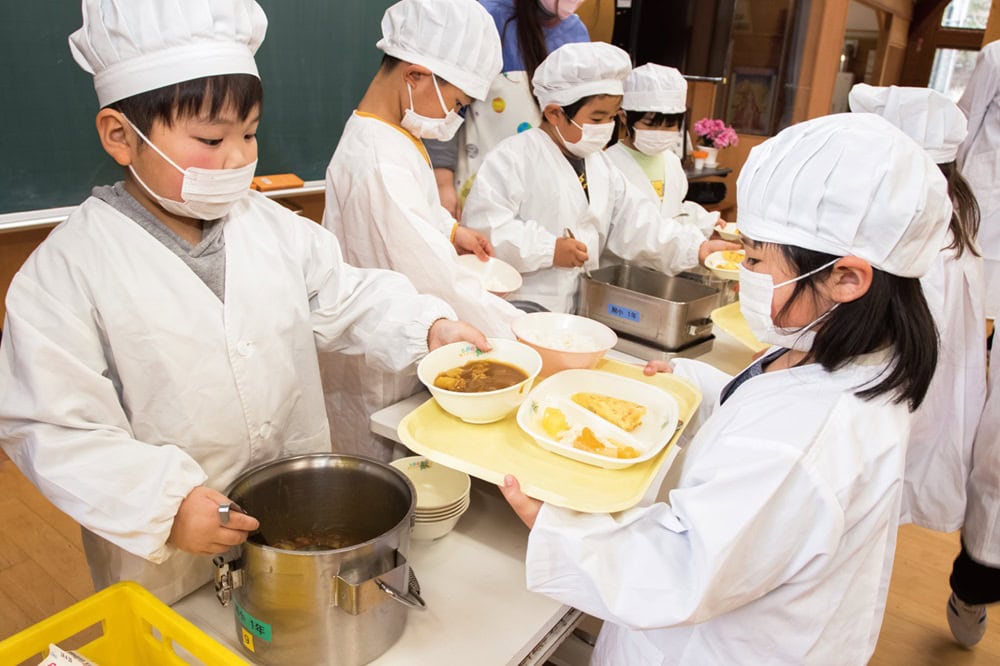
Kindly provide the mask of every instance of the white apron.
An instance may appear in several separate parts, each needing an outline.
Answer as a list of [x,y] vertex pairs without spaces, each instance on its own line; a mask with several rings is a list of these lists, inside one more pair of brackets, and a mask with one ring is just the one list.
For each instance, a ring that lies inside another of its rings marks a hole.
[[901,521],[944,532],[954,531],[963,525],[966,502],[966,484],[971,464],[973,442],[984,404],[986,391],[986,350],[982,260],[967,251],[957,258],[952,250],[944,250],[938,256],[920,282],[939,333],[938,365],[924,401],[913,415],[913,427],[906,458]]
[[169,604],[211,579],[210,558],[177,552],[166,544],[178,506],[192,489],[203,484],[221,492],[247,468],[290,455],[331,450],[317,359],[317,347],[364,355],[380,367],[404,369],[426,351],[427,320],[454,315],[444,303],[418,295],[403,277],[387,272],[358,270],[343,263],[335,236],[254,192],[234,207],[225,223],[226,279],[224,304],[179,258],[136,223],[96,197],[86,200],[31,256],[10,284],[0,361],[0,445],[48,499],[84,526],[84,543],[96,588],[132,578]]
[[[487,336],[513,338],[509,323],[524,314],[509,303],[485,290],[477,278],[459,267],[455,250],[449,239],[454,221],[441,205],[432,170],[411,136],[397,126],[355,113],[348,121],[326,173],[326,206],[322,224],[339,238],[346,262],[359,267],[388,269],[404,274],[419,292],[436,296],[453,306],[459,318],[482,330]],[[386,461],[395,456],[393,443],[370,432],[369,421],[373,413],[417,392],[421,388],[414,369],[398,373],[383,373],[369,368],[364,359],[337,353],[322,356],[326,402],[335,451],[362,454]]]
[[[904,406],[880,399],[866,403],[851,393],[884,366],[884,359],[869,357],[829,374],[817,365],[768,373],[745,382],[722,407],[715,396],[705,392],[702,411],[710,414],[688,448],[677,488],[670,491],[667,502],[638,507],[615,514],[582,514],[544,504],[530,535],[526,563],[529,588],[605,620],[591,663],[596,665],[677,664],[700,666],[707,664],[865,664],[873,652],[882,618],[893,559],[909,416]],[[702,362],[678,360],[677,375],[698,382]],[[719,372],[707,368],[713,389]]]
[[719,212],[709,212],[695,202],[684,200],[688,190],[688,180],[678,157],[673,153],[668,151],[662,154],[663,174],[663,197],[659,196],[646,174],[622,143],[618,143],[604,151],[610,161],[624,173],[627,179],[655,203],[659,203],[661,216],[677,219],[679,222],[693,224],[707,237],[711,235],[720,216]]
[[1000,569],[1000,350],[1000,344],[994,343],[990,356],[990,367],[989,394],[976,437],[973,450],[972,469],[968,482],[968,498],[962,535],[967,551],[976,561]]

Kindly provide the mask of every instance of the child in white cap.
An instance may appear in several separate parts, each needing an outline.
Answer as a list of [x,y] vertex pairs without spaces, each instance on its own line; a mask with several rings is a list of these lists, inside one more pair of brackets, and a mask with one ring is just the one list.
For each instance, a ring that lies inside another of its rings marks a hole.
[[606,43],[570,43],[551,52],[534,73],[533,90],[543,112],[542,125],[504,140],[484,159],[464,208],[463,222],[488,234],[499,258],[512,264],[523,274],[523,287],[511,297],[535,302],[555,312],[574,312],[581,273],[599,268],[603,252],[671,274],[697,266],[711,251],[737,247],[720,241],[707,242],[699,229],[660,215],[660,208],[642,194],[602,152],[612,138],[623,92],[623,82],[632,67],[627,53]]
[[684,200],[688,190],[688,181],[682,163],[686,147],[685,115],[687,111],[687,82],[676,68],[649,63],[632,70],[624,82],[622,103],[625,119],[620,130],[619,141],[605,151],[609,160],[622,171],[632,183],[660,208],[662,215],[695,225],[707,236],[711,235],[719,221],[720,213],[707,211],[698,203]]
[[[326,172],[326,205],[322,224],[337,235],[347,261],[359,267],[390,269],[405,274],[420,292],[435,295],[449,303],[462,318],[492,337],[513,338],[509,323],[524,313],[486,289],[477,277],[458,264],[458,253],[476,252],[485,261],[493,250],[481,234],[460,226],[440,204],[436,181],[422,139],[449,139],[463,122],[459,112],[473,100],[484,97],[501,64],[500,42],[491,17],[476,0],[401,0],[386,11],[382,21],[382,39],[375,45],[386,54],[376,76],[348,121]],[[414,373],[372,373],[361,357],[336,354],[324,360],[324,373],[336,381],[326,382],[328,415],[338,434],[335,449],[388,460],[395,454],[391,443],[370,433],[367,423],[372,413],[416,392],[421,387]]]
[[257,154],[256,135],[262,92],[253,56],[267,29],[263,10],[252,0],[131,0],[125,3],[85,0],[82,27],[69,38],[73,56],[94,78],[100,109],[96,123],[101,145],[125,170],[125,181],[96,189],[30,257],[10,284],[0,361],[0,445],[45,496],[82,525],[84,546],[96,589],[121,580],[135,580],[169,603],[212,579],[211,556],[243,542],[259,523],[237,512],[222,526],[219,509],[230,501],[221,492],[245,469],[288,455],[331,450],[316,348],[365,355],[374,365],[402,370],[435,345],[464,338],[486,345],[479,332],[451,319],[454,311],[438,299],[418,295],[406,278],[389,272],[360,270],[343,263],[335,236],[249,189]]
[[[921,282],[939,332],[940,343],[939,362],[925,402],[916,413],[907,452],[901,520],[948,533],[963,527],[963,543],[951,575],[952,596],[946,606],[946,616],[956,640],[968,648],[980,641],[986,629],[986,604],[1000,601],[1000,570],[987,563],[1000,564],[1000,553],[980,547],[999,508],[995,483],[983,488],[982,480],[997,477],[1000,466],[989,453],[995,446],[995,427],[983,412],[987,393],[984,265],[976,239],[980,225],[980,211],[975,197],[956,165],[957,153],[967,134],[967,120],[957,105],[945,96],[929,88],[881,87],[857,84],[849,95],[851,111],[880,114],[921,145],[945,174],[954,207],[949,240]],[[975,480],[969,481],[976,452]]]
[[979,243],[983,254],[986,291],[986,315],[991,318],[1000,318],[1000,160],[998,156],[1000,152],[1000,39],[984,45],[977,58],[976,64],[958,104],[968,120],[968,134],[959,149],[956,159],[958,167],[970,185],[979,205],[982,215]]
[[[752,150],[738,180],[738,202],[748,255],[740,268],[740,307],[756,336],[775,346],[734,379],[699,361],[675,359],[673,372],[700,385],[703,398],[677,484],[663,501],[610,515],[577,513],[527,498],[509,476],[502,492],[531,530],[527,553],[527,586],[604,620],[592,664],[866,664],[874,649],[882,619],[893,560],[910,413],[924,400],[936,363],[936,331],[919,283],[945,243],[951,209],[945,178],[920,147],[885,120],[870,114],[837,114],[797,124]],[[645,371],[670,369],[665,362],[653,362]]]

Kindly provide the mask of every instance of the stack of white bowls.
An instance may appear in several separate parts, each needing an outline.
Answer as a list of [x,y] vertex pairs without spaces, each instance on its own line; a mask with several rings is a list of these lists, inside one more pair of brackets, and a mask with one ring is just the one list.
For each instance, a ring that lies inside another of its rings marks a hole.
[[469,475],[431,461],[422,456],[412,456],[394,461],[391,464],[409,478],[416,490],[416,502],[414,526],[411,535],[412,539],[429,540],[441,538],[453,529],[460,518],[469,507],[471,483]]

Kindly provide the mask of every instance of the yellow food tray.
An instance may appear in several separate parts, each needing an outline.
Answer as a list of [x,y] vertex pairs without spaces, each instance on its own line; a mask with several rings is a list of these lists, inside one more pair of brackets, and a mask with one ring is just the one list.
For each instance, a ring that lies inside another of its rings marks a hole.
[[180,666],[200,663],[206,666],[246,666],[247,662],[210,637],[135,582],[119,582],[0,642],[0,664],[38,664],[49,653],[49,644],[56,644],[67,650],[72,650],[101,666],[128,664],[148,666]]
[[728,305],[716,309],[711,312],[710,317],[715,325],[736,339],[755,353],[768,349],[769,345],[761,342],[755,337],[740,310],[739,302],[736,301]]
[[[413,451],[434,461],[492,483],[501,484],[506,473],[517,477],[524,493],[543,501],[583,512],[613,512],[630,508],[639,502],[663,465],[673,459],[674,448],[684,428],[680,427],[671,440],[658,455],[648,461],[617,470],[605,469],[579,462],[545,450],[518,427],[515,413],[495,423],[484,425],[468,424],[442,410],[434,399],[430,399],[402,418],[397,431],[402,442]],[[650,377],[643,375],[641,367],[604,359],[596,369],[645,382],[664,390],[677,400],[680,418],[684,424],[688,423],[701,401],[701,394],[692,384],[669,373],[663,373]]]

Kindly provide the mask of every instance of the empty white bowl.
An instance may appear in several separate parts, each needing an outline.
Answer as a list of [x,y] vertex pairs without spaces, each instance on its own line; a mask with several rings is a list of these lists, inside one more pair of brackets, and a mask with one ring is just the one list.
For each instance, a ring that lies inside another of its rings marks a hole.
[[436,463],[423,456],[411,456],[393,461],[389,463],[404,474],[413,484],[416,490],[416,513],[432,512],[443,509],[451,509],[468,499],[471,486],[471,480],[468,474]]
[[[520,406],[530,389],[533,381],[542,369],[542,360],[538,353],[529,346],[512,340],[490,338],[492,349],[484,353],[470,343],[460,342],[443,346],[429,353],[419,364],[417,370],[418,377],[444,410],[468,423],[482,424],[495,422],[509,415]],[[468,393],[445,390],[435,386],[434,381],[440,373],[464,365],[471,360],[494,360],[515,366],[527,373],[527,378],[519,383],[509,387],[493,391]]]
[[523,279],[520,273],[511,265],[492,256],[486,262],[482,261],[473,254],[458,256],[458,263],[464,269],[476,275],[484,289],[498,295],[503,296],[515,291],[521,287]]
[[595,367],[606,352],[617,344],[618,339],[613,330],[601,323],[585,317],[561,313],[546,312],[527,314],[515,320],[511,327],[518,339],[538,351],[542,360],[542,374],[546,376],[565,369],[590,369]]
[[735,242],[739,242],[741,239],[741,235],[735,222],[728,222],[722,227],[716,227],[720,237],[724,240]]

